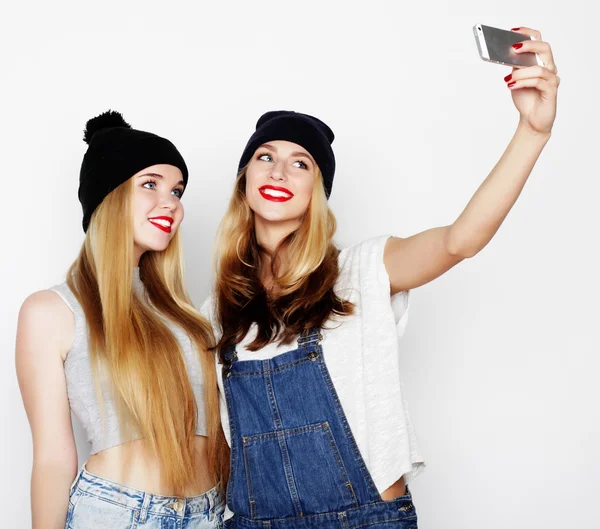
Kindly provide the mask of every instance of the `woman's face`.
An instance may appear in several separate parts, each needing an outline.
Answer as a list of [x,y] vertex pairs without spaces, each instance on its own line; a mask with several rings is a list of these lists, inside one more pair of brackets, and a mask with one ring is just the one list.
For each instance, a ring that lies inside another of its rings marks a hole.
[[246,195],[248,203],[258,219],[268,223],[295,223],[299,226],[303,215],[307,211],[312,195],[318,167],[309,152],[299,145],[291,142],[278,140],[265,143],[256,150],[247,167],[246,174]]
[[161,164],[146,168],[133,176],[133,232],[136,263],[145,251],[162,251],[166,249],[184,217],[183,207],[180,199],[184,189],[183,176],[181,170],[171,165]]

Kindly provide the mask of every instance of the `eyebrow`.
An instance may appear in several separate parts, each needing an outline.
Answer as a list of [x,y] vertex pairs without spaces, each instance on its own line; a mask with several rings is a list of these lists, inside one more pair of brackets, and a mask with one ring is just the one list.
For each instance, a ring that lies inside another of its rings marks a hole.
[[[317,165],[315,161],[311,155],[307,152],[303,151],[295,151],[289,156],[294,157],[301,156],[309,158],[313,164]],[[267,143],[262,145],[261,144],[261,148],[265,148],[273,152],[277,152],[277,150],[271,145]]]
[[296,151],[291,154],[292,157],[297,156],[301,156],[309,158],[312,162],[313,163],[316,165],[316,163],[312,157],[308,152],[300,151]]
[[258,148],[266,148],[266,149],[274,152],[277,150],[274,147],[269,144],[266,143],[262,145]]
[[[153,177],[157,178],[164,179],[163,175],[156,173],[145,173],[143,174],[138,176],[138,178],[147,177]],[[181,180],[175,185],[184,185],[184,182],[185,181]]]

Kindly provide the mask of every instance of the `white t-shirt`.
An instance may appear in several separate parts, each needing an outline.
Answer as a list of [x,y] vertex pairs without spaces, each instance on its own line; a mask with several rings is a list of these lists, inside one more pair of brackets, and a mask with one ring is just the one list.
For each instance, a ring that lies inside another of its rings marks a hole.
[[[419,453],[409,413],[402,392],[399,362],[399,338],[406,332],[409,292],[402,292],[390,297],[390,283],[383,259],[387,236],[365,241],[342,250],[339,255],[340,274],[334,290],[339,296],[355,304],[354,314],[330,320],[323,330],[323,355],[333,383],[362,456],[379,492],[383,492],[403,475],[408,483],[423,469],[424,463]],[[275,342],[254,353],[245,348],[256,336],[256,327],[252,326],[246,337],[237,347],[238,360],[264,360],[297,348],[296,342],[279,347]],[[227,407],[224,395],[221,365],[217,365],[221,404],[221,418],[227,442],[231,445]],[[218,339],[221,331],[215,316],[214,299],[211,295],[200,310],[211,323]]]

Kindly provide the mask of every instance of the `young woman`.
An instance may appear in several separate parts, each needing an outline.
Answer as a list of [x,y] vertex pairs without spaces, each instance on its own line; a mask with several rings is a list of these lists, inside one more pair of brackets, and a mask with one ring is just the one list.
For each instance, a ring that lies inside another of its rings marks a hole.
[[[183,285],[181,242],[177,231],[184,215],[181,199],[189,178],[186,163],[170,140],[130,127],[117,112],[108,112],[88,121],[84,139],[89,145],[81,166],[79,196],[83,209],[83,228],[87,235],[80,253],[68,272],[66,283],[34,294],[24,302],[19,318],[16,356],[19,381],[33,436],[32,511],[33,529],[112,529],[182,527],[189,529],[219,527],[222,523],[223,503],[216,487],[219,477],[213,464],[214,440],[220,426],[214,356],[208,349],[214,345],[210,326],[193,307]],[[91,444],[91,456],[77,476],[77,455],[71,423],[71,411],[78,417]]]
[[417,528],[417,518],[407,484],[423,467],[401,390],[397,342],[405,327],[408,291],[435,279],[466,258],[474,256],[490,241],[516,200],[547,140],[554,122],[558,79],[550,47],[537,32],[523,28],[520,33],[537,36],[538,41],[525,41],[517,53],[538,52],[546,65],[516,70],[506,80],[520,117],[518,129],[503,156],[453,225],[436,228],[408,238],[379,237],[340,251],[332,243],[336,223],[327,205],[334,177],[333,131],[321,121],[308,115],[285,111],[263,114],[241,157],[235,189],[221,227],[217,258],[216,291],[202,307],[218,334],[219,384],[222,395],[222,421],[232,452],[227,496],[226,527],[249,529]]

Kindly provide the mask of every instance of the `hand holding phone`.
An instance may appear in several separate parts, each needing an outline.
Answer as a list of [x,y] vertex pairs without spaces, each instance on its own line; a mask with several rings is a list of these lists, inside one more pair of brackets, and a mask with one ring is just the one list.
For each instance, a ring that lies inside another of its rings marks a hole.
[[533,38],[523,34],[483,25],[477,23],[473,28],[474,33],[479,53],[482,59],[486,61],[518,68],[537,65],[544,66],[538,55],[534,53],[515,53],[513,45]]
[[510,90],[513,102],[520,115],[519,129],[527,135],[532,132],[536,135],[542,134],[545,138],[551,132],[556,115],[557,92],[560,82],[558,71],[550,44],[544,40],[541,33],[537,30],[526,27],[515,28],[512,32],[481,25],[476,25],[473,29],[481,58],[487,61],[512,66],[514,70],[504,77],[505,86]]

